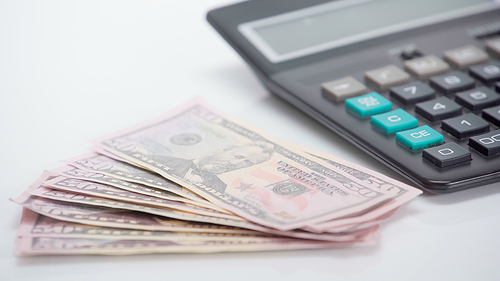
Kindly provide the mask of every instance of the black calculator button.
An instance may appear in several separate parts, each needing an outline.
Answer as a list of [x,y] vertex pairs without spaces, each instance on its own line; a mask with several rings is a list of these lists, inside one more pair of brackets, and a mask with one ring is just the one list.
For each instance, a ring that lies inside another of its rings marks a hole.
[[489,124],[473,113],[470,113],[465,115],[442,121],[442,129],[448,132],[454,136],[460,139],[484,133],[489,131]]
[[400,55],[403,60],[408,60],[423,56],[423,55],[420,51],[416,50],[406,50],[402,52],[401,55]]
[[427,160],[439,167],[443,168],[458,164],[464,163],[472,160],[470,152],[455,143],[447,143],[436,147],[425,149],[423,151],[422,157]]
[[418,103],[415,108],[415,112],[423,116],[433,122],[449,118],[454,117],[462,113],[462,108],[456,103],[449,99],[445,97],[440,98],[425,102]]
[[430,85],[440,91],[446,93],[454,93],[471,89],[475,87],[475,81],[470,77],[462,72],[458,71],[454,71],[447,74],[431,77],[430,81]]
[[460,93],[456,95],[455,101],[460,104],[471,110],[479,110],[485,108],[494,106],[500,104],[500,96],[490,89],[484,86],[475,89]]
[[483,110],[482,117],[483,118],[488,121],[497,126],[500,127],[500,106],[497,106],[492,108],[486,109]]
[[468,145],[483,154],[487,156],[492,156],[500,153],[500,129],[492,132],[482,135],[470,138]]
[[497,93],[500,93],[500,82],[499,82],[495,84],[495,89]]
[[390,88],[390,95],[399,101],[406,105],[413,104],[424,101],[432,99],[436,96],[435,90],[430,87],[422,82],[416,81],[417,82],[410,83],[402,86],[394,87]]
[[500,81],[500,62],[498,61],[492,61],[494,62],[482,64],[477,66],[471,67],[469,71],[470,76],[471,76],[481,81],[481,82],[486,84],[491,83],[498,81]]

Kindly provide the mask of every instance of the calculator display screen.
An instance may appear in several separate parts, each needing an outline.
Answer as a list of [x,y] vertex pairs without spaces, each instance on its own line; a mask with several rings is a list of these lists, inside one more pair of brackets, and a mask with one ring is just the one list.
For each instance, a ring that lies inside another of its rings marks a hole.
[[352,0],[341,0],[313,6],[303,9],[245,23],[238,25],[239,31],[262,53],[272,62],[276,63],[308,55],[376,37],[404,30],[494,9],[498,7],[493,0]]

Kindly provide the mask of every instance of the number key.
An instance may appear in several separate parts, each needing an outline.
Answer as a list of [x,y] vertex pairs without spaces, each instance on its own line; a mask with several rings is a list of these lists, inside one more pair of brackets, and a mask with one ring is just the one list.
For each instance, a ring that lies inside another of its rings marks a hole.
[[481,82],[486,84],[498,81],[500,81],[500,62],[498,61],[494,61],[490,63],[487,63],[476,66],[470,68],[469,73],[471,76],[481,81]]
[[456,95],[455,101],[473,111],[478,110],[485,108],[494,106],[500,104],[500,96],[488,88],[483,86],[476,89],[460,93]]
[[472,160],[470,152],[455,143],[447,143],[436,147],[425,149],[423,151],[422,157],[428,160],[432,163],[441,168],[443,168],[462,163],[467,162]]
[[458,71],[454,71],[447,74],[431,77],[430,81],[430,85],[440,91],[446,93],[454,93],[467,90],[474,88],[475,84],[474,80],[470,77],[462,72]]
[[492,132],[482,135],[470,138],[468,145],[478,151],[484,155],[488,156],[492,156],[500,153],[500,129]]
[[453,117],[462,114],[462,108],[456,103],[445,97],[440,98],[429,101],[416,104],[415,112],[423,116],[433,122]]
[[500,106],[497,106],[495,107],[483,110],[482,117],[483,118],[488,121],[497,126],[500,127]]
[[392,87],[390,91],[390,95],[401,102],[406,105],[413,104],[435,98],[435,92],[432,88],[420,81],[415,82],[411,83],[401,86],[396,87]]
[[479,117],[472,113],[470,113],[465,115],[442,121],[442,129],[450,133],[454,136],[459,139],[487,132],[489,131],[489,124],[483,120]]

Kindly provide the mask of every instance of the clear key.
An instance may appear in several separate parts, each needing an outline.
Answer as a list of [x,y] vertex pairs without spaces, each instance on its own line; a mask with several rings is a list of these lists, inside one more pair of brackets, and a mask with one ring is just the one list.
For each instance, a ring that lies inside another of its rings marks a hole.
[[425,125],[414,129],[396,133],[396,141],[397,141],[404,145],[412,150],[416,150],[426,148],[437,144],[444,143],[444,137],[429,126]]

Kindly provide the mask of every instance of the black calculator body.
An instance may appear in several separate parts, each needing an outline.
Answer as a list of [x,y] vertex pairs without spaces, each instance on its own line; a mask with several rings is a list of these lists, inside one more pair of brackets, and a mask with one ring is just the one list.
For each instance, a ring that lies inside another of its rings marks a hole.
[[[500,181],[500,63],[500,10],[493,0],[447,1],[356,0],[352,1],[296,0],[259,0],[240,3],[210,11],[207,16],[209,22],[246,61],[269,90],[320,122],[364,151],[409,179],[417,186],[432,193],[448,193]],[[393,124],[402,122],[399,127]]]

